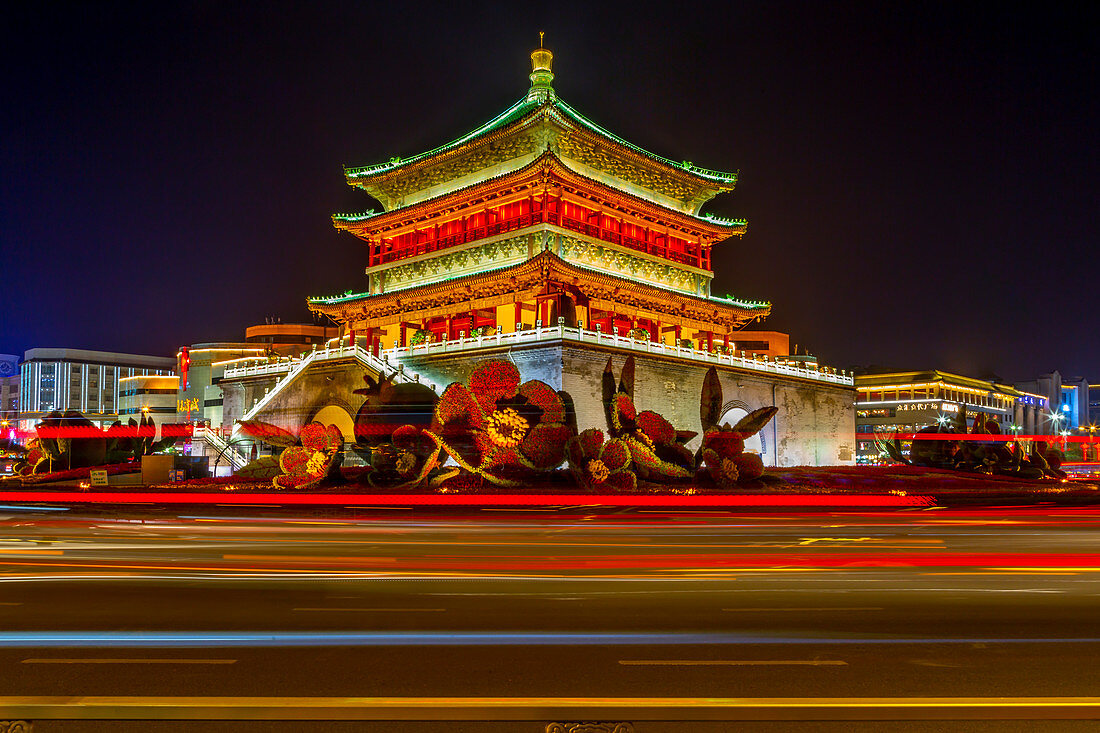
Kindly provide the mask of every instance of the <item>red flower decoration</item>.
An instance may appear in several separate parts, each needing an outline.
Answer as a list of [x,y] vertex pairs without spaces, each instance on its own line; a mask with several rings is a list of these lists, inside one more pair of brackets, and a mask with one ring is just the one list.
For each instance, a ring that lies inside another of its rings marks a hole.
[[638,477],[644,480],[657,482],[690,477],[695,467],[694,454],[677,440],[679,434],[664,417],[653,411],[638,412],[630,395],[620,391],[613,396],[611,404],[611,426],[613,434],[625,441],[631,452]]
[[287,448],[280,454],[279,463],[284,474],[273,478],[272,483],[275,488],[290,489],[301,489],[315,486],[328,477],[339,466],[340,450],[343,445],[343,437],[338,427],[331,425],[326,426],[318,422],[312,422],[303,427],[299,437],[302,445]]
[[637,477],[630,471],[631,455],[630,450],[625,441],[618,439],[605,440],[603,432],[597,429],[588,429],[569,439],[566,445],[566,454],[570,468],[576,480],[583,488],[600,493],[622,493],[637,490]]
[[360,482],[364,482],[372,487],[400,490],[413,489],[421,485],[432,471],[439,466],[440,444],[430,432],[413,425],[403,425],[392,432],[389,442],[378,445],[370,449],[370,470],[360,477]]
[[437,405],[431,431],[442,447],[465,471],[481,475],[490,482],[499,485],[516,485],[532,478],[535,473],[556,468],[564,459],[565,442],[572,436],[572,430],[565,423],[565,406],[559,394],[550,386],[535,379],[521,384],[518,369],[510,361],[490,360],[476,365],[467,387],[458,382],[448,386]]
[[702,449],[702,459],[709,475],[722,489],[734,490],[737,483],[759,478],[764,472],[763,462],[759,455],[744,453],[744,440],[740,432],[726,428],[715,428],[704,433]]

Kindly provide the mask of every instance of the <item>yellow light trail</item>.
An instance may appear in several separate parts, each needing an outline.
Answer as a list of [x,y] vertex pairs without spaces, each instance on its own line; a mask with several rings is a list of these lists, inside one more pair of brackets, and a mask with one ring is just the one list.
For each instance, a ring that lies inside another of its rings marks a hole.
[[541,721],[561,716],[577,719],[621,717],[637,721],[678,720],[808,720],[875,720],[1015,719],[1020,720],[1093,719],[1100,717],[1100,697],[1073,696],[1059,697],[830,697],[810,698],[640,697],[340,697],[82,696],[0,696],[0,716],[15,719],[58,720],[401,720],[437,721],[480,720]]

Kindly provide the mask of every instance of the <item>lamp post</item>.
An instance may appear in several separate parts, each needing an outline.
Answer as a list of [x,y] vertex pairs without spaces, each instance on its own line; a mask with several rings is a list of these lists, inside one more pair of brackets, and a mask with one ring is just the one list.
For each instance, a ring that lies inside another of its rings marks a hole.
[[1052,424],[1053,435],[1057,435],[1059,432],[1059,426],[1061,421],[1065,419],[1063,414],[1058,411],[1052,411],[1049,416],[1049,420]]

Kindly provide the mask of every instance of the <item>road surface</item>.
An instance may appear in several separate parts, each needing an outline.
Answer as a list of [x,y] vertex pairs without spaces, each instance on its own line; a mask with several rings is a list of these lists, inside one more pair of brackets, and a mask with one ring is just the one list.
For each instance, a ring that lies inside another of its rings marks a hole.
[[[228,723],[202,722],[203,730],[542,730],[548,721],[632,721],[635,730],[730,730],[731,720],[745,721],[736,730],[848,730],[856,719],[877,730],[1093,730],[1100,715],[1100,511],[1050,508],[832,513],[501,511],[450,513],[360,509],[319,515],[264,507],[149,509],[119,515],[97,510],[33,511],[0,508],[0,719],[34,718],[37,730],[185,730],[195,723],[116,722],[120,718],[228,718]],[[259,723],[283,715],[295,722]]]

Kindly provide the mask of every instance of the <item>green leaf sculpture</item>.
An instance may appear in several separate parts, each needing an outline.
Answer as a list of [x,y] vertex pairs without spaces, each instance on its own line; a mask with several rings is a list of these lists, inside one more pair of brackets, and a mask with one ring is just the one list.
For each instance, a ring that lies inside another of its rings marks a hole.
[[282,474],[282,470],[280,466],[280,460],[278,456],[263,456],[252,461],[237,471],[235,475],[243,478],[256,479],[271,479]]
[[237,422],[242,432],[251,437],[273,446],[287,448],[298,445],[298,437],[288,430],[272,424],[260,421],[250,420],[239,420]]
[[700,410],[701,425],[704,433],[718,427],[718,422],[721,416],[721,411],[723,395],[721,386],[715,367],[710,367],[705,375],[701,393]]
[[778,412],[778,407],[774,406],[767,406],[756,409],[739,420],[737,424],[732,427],[733,431],[739,433],[743,440],[759,433]]

